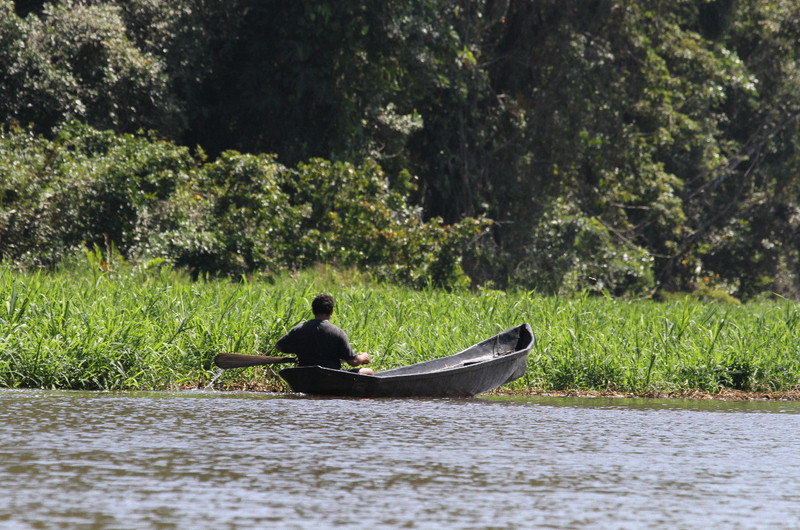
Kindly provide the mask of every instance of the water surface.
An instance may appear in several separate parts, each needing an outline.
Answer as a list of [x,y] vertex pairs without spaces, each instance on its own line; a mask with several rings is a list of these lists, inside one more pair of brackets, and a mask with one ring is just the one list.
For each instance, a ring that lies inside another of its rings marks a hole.
[[639,528],[643,527],[796,528],[800,517],[800,403],[564,398],[517,398],[493,397],[458,400],[358,400],[247,393],[187,392],[175,393],[95,393],[0,390],[0,481],[0,528],[226,528],[265,527],[298,528]]

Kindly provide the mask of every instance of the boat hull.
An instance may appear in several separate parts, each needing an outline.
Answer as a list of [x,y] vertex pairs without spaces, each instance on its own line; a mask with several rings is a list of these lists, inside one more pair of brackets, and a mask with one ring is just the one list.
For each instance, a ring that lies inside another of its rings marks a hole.
[[492,390],[523,376],[527,368],[527,356],[533,346],[534,338],[529,325],[524,324],[508,330],[454,355],[369,375],[314,366],[282,369],[279,374],[295,392],[317,395],[360,397],[468,397]]

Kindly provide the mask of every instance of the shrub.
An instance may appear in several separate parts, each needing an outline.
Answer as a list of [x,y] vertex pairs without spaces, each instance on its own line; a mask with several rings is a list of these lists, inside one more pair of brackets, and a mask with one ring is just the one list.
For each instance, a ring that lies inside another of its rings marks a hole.
[[52,266],[80,247],[105,246],[113,241],[126,257],[149,236],[144,218],[170,199],[178,181],[185,179],[195,164],[187,149],[144,135],[118,135],[108,132],[100,132],[75,122],[67,127],[51,142],[33,136],[30,131],[3,129],[0,138],[0,170],[5,177],[0,193],[0,222],[3,228],[0,250],[4,258],[25,266]]
[[316,261],[332,262],[372,270],[379,278],[420,287],[431,285],[451,288],[468,285],[469,281],[460,266],[461,257],[468,246],[484,233],[490,222],[485,219],[467,218],[453,225],[444,225],[440,217],[423,222],[420,208],[410,205],[403,192],[390,188],[380,166],[369,160],[359,168],[347,163],[337,163],[316,159],[307,164],[300,164],[286,184],[291,204],[305,213],[300,226],[301,233],[306,235],[296,260],[304,266]]
[[652,259],[646,250],[624,241],[616,241],[607,227],[596,218],[585,216],[573,206],[559,200],[555,202],[545,214],[533,233],[532,242],[525,253],[526,259],[522,261],[514,272],[512,282],[550,293],[561,293],[585,290],[602,292],[606,291],[615,295],[644,293],[653,286]]
[[469,285],[460,265],[462,253],[489,225],[486,219],[469,219],[447,226],[439,218],[423,222],[419,208],[410,205],[404,192],[391,189],[381,167],[369,160],[360,165],[316,159],[290,170],[277,162],[274,156],[226,152],[210,163],[191,155],[188,150],[144,133],[116,135],[72,122],[51,143],[21,129],[2,130],[0,138],[0,169],[6,177],[0,190],[0,253],[4,259],[22,266],[52,267],[80,248],[117,248],[122,258],[144,261],[157,257],[190,270],[193,276],[259,274],[269,277],[282,270],[300,270],[321,262],[373,272],[377,278],[421,287],[432,285],[450,288]]
[[204,274],[235,276],[251,272],[274,273],[284,265],[284,238],[281,231],[290,229],[292,212],[284,207],[287,201],[280,187],[280,175],[287,170],[268,155],[245,155],[231,151],[224,153],[215,161],[202,166],[192,173],[191,178],[180,182],[170,200],[159,214],[153,216],[150,223],[152,234],[140,247],[140,254],[166,257],[177,266],[189,268],[193,275]]

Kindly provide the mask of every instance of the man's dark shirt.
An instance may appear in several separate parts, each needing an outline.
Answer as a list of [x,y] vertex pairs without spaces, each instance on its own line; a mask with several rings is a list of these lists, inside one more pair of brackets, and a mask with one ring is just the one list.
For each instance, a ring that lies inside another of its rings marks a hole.
[[345,332],[327,320],[313,319],[297,325],[279,340],[276,344],[277,349],[285,353],[297,354],[299,366],[321,366],[336,369],[341,369],[341,360],[350,360],[356,357],[350,345],[349,340]]

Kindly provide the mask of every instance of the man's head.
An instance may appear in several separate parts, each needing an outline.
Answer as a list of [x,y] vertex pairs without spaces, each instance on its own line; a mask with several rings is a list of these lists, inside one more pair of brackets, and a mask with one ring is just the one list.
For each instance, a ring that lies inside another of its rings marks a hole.
[[334,300],[332,296],[328,294],[319,294],[312,302],[312,310],[315,316],[325,315],[329,316],[333,313],[334,307]]

